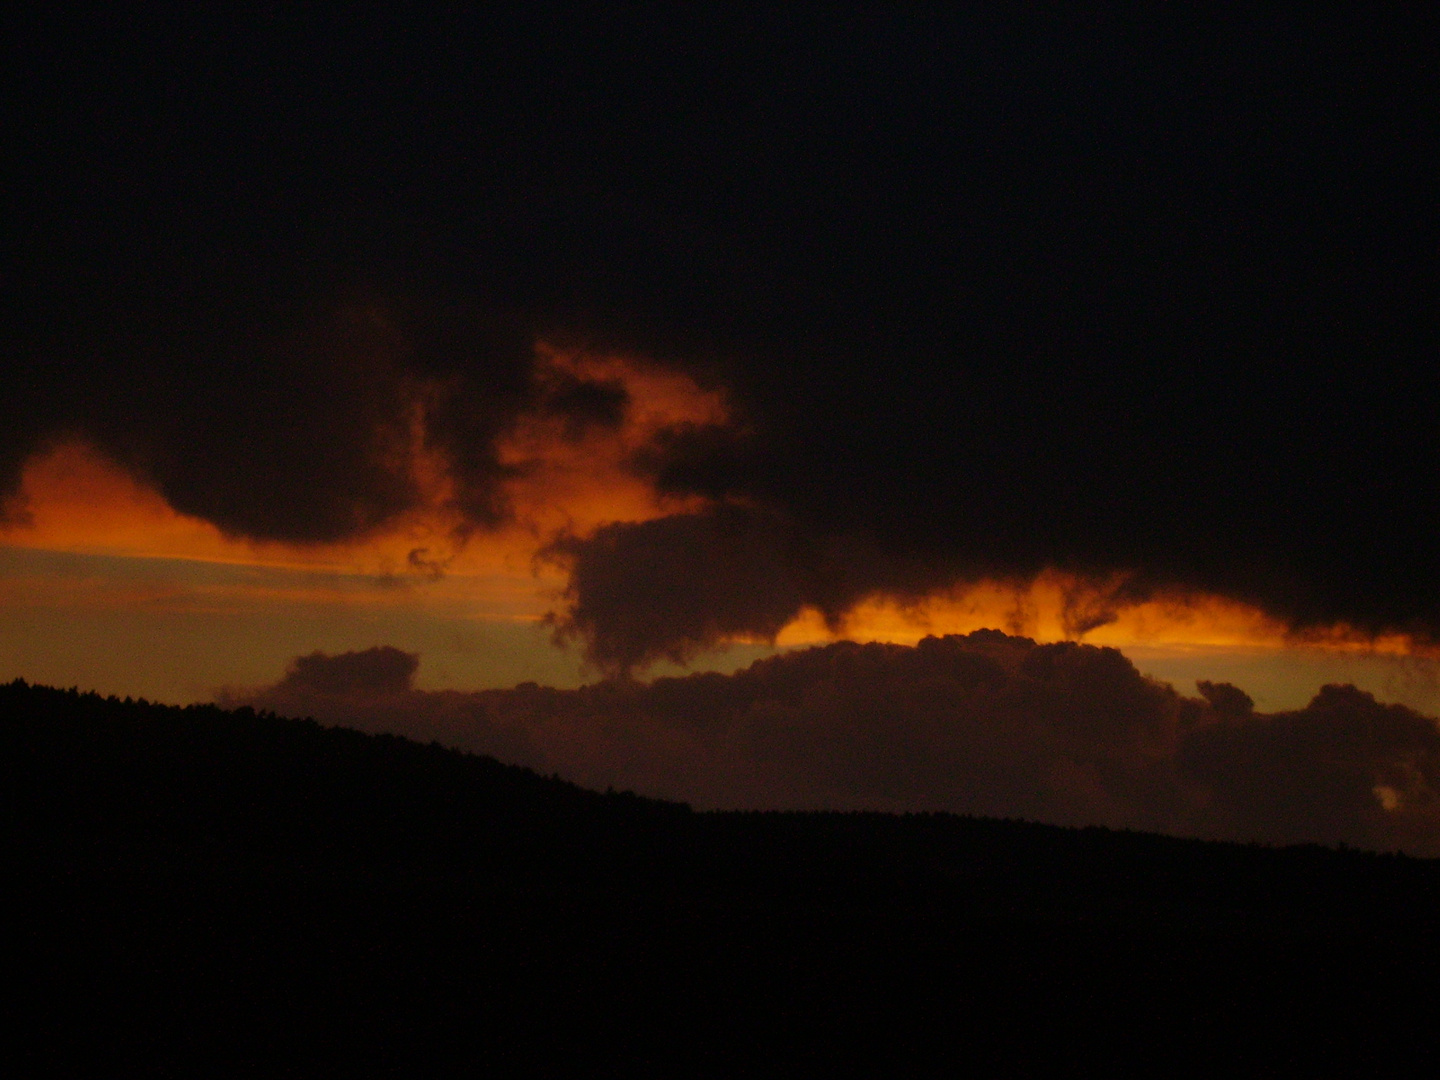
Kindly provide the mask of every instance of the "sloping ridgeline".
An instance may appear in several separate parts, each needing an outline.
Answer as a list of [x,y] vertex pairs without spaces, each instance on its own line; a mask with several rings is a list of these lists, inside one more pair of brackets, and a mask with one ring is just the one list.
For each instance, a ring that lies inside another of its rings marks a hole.
[[8,1014],[21,1022],[6,1056],[30,1074],[80,1066],[94,1073],[136,1063],[151,1073],[411,1074],[497,1066],[513,1071],[660,1072],[688,1076],[828,1072],[836,1065],[1024,1074],[1074,1063],[1143,1063],[1155,1070],[1245,1062],[1249,1071],[1306,1062],[1374,1064],[1433,1036],[1440,920],[1440,864],[1397,856],[1313,848],[1272,849],[937,815],[707,814],[630,795],[593,793],[482,757],[252,712],[122,701],[14,683],[0,688],[0,732],[9,913],[4,932]]

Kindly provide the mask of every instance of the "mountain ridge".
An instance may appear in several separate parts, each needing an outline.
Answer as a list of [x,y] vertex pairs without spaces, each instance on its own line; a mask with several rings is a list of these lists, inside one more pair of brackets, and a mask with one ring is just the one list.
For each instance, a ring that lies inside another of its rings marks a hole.
[[[1440,861],[1311,845],[1279,848],[936,814],[704,812],[627,793],[601,793],[465,752],[240,709],[164,706],[15,683],[0,686],[7,857],[17,884],[9,946],[31,1031],[22,1057],[35,1066],[76,1062],[75,1020],[110,1049],[88,1066],[140,1061],[178,1071],[228,1052],[239,1068],[380,1070],[475,1063],[478,1042],[514,1066],[681,1067],[698,1075],[747,1073],[778,1063],[799,1072],[861,1057],[878,1066],[943,1061],[959,1039],[989,1072],[1023,1072],[1065,1059],[1065,1046],[1116,1062],[1206,1035],[1214,1061],[1230,1060],[1245,1037],[1268,1036],[1276,1060],[1355,1053],[1376,1039],[1413,1038],[1434,994],[1401,992],[1440,957]],[[317,1044],[331,1056],[302,1064]],[[561,1015],[565,1036],[545,1037]]]

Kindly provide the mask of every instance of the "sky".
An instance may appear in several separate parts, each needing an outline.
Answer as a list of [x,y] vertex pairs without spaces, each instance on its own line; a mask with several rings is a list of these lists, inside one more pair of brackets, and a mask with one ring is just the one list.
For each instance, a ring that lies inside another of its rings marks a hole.
[[[467,14],[127,12],[6,16],[3,75],[5,317],[0,328],[0,676],[178,701],[265,699],[316,656],[415,656],[403,693],[469,693],[762,671],[851,642],[903,649],[988,629],[1036,644],[1111,648],[1217,723],[1226,715],[1196,683],[1235,685],[1261,716],[1306,716],[1323,685],[1343,683],[1426,717],[1440,713],[1440,584],[1431,519],[1437,492],[1435,17],[1430,12],[936,11],[861,5],[798,10],[500,5]],[[855,791],[791,779],[752,796],[854,804]],[[1132,819],[1202,830],[1201,817],[1146,807]],[[575,776],[603,774],[593,760],[562,756]],[[719,804],[720,770],[694,790]],[[1078,821],[1101,804],[1059,800]]]

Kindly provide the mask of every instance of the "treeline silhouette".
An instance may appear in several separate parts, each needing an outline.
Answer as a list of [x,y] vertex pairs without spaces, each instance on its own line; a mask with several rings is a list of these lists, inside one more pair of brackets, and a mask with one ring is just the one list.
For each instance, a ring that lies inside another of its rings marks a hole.
[[0,737],[9,915],[5,935],[12,1060],[26,1074],[141,1066],[151,1073],[405,1074],[500,1066],[512,1071],[657,1072],[693,1076],[945,1067],[1002,1075],[1110,1062],[1164,1069],[1245,1063],[1247,1071],[1382,1061],[1433,1036],[1440,916],[1440,863],[1393,855],[1314,847],[1278,849],[940,815],[707,813],[626,793],[596,793],[475,755],[240,709],[180,708],[15,683],[0,687]]

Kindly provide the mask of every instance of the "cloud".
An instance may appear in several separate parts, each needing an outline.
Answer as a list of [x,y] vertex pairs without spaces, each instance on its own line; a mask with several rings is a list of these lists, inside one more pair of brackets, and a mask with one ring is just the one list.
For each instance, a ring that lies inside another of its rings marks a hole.
[[[83,446],[161,495],[176,512],[217,525],[229,537],[305,546],[364,539],[421,510],[451,524],[459,535],[511,521],[513,488],[525,468],[507,459],[507,441],[520,424],[542,427],[549,442],[582,443],[591,432],[616,432],[631,401],[624,380],[563,368],[504,317],[462,304],[443,305],[392,298],[365,305],[250,305],[241,297],[209,297],[202,326],[187,324],[184,312],[149,312],[145,326],[93,327],[93,355],[73,385],[59,379],[7,404],[25,417],[0,435],[0,523],[22,524],[25,508],[20,489],[25,466],[57,446]],[[431,573],[444,560],[434,552],[419,551],[417,567]]]
[[306,544],[364,537],[427,499],[425,458],[443,458],[455,484],[452,499],[474,522],[491,523],[504,514],[494,443],[515,414],[537,402],[529,380],[533,357],[529,341],[512,342],[463,310],[442,310],[434,305],[254,302],[242,293],[202,298],[200,311],[176,310],[166,302],[107,321],[103,310],[79,313],[86,322],[88,358],[82,369],[36,387],[18,406],[46,419],[6,435],[9,469],[0,481],[15,489],[25,457],[57,438],[88,442],[158,491],[176,511],[215,523],[232,536]]
[[1269,836],[1281,841],[1345,841],[1369,847],[1398,848],[1440,855],[1440,734],[1435,720],[1401,706],[1379,704],[1372,696],[1351,686],[1325,686],[1305,709],[1265,716],[1245,715],[1234,709],[1220,713],[1220,721],[1192,732],[1179,749],[1179,766],[1208,796],[1205,818],[1218,835],[1244,839],[1262,821]]
[[387,645],[333,656],[318,651],[295,659],[284,677],[272,691],[279,696],[313,694],[336,696],[353,696],[368,700],[387,695],[402,695],[412,690],[412,681],[419,665],[419,656]]
[[736,509],[714,513],[671,516],[649,522],[609,524],[584,538],[564,537],[549,545],[544,555],[568,568],[567,608],[557,620],[558,639],[582,638],[589,659],[607,671],[622,672],[664,657],[680,662],[727,639],[743,636],[772,638],[798,615],[807,598],[800,568],[787,550],[790,540],[777,520]]
[[[548,545],[540,555],[569,573],[559,610],[551,615],[558,641],[580,641],[589,660],[608,674],[627,674],[662,658],[682,663],[698,653],[735,639],[772,641],[804,612],[817,612],[834,636],[847,629],[848,619],[863,603],[881,601],[919,612],[926,600],[987,575],[989,584],[1010,595],[1013,629],[1025,623],[1025,608],[1040,567],[1009,563],[1001,555],[964,564],[897,551],[865,536],[808,530],[789,516],[768,509],[722,504],[645,521],[610,523],[586,535],[565,535]],[[1076,637],[1117,620],[1119,611],[1155,598],[1157,589],[1140,574],[1059,577],[1056,617],[1066,637]]]
[[[742,506],[721,504],[635,523],[610,523],[585,536],[563,536],[546,547],[541,557],[565,567],[569,576],[560,611],[552,615],[558,641],[580,640],[589,660],[610,674],[626,674],[663,657],[681,663],[698,653],[737,638],[772,640],[805,609],[815,610],[837,632],[854,606],[877,595],[915,602],[956,582],[956,570],[896,554],[855,537],[809,533],[781,513]],[[1076,583],[1066,598],[1066,608],[1114,599]]]
[[[1413,12],[1303,20],[1164,14],[1139,25],[899,9],[864,20],[592,17],[493,24],[476,14],[415,34],[375,22],[93,31],[104,48],[79,48],[83,26],[36,27],[12,81],[3,244],[8,317],[0,321],[0,501],[45,439],[82,436],[159,489],[173,507],[245,537],[312,544],[379,530],[432,497],[435,467],[461,532],[507,521],[515,466],[498,449],[521,416],[549,414],[565,439],[613,429],[633,403],[614,381],[536,377],[536,340],[581,341],[592,353],[634,355],[724,393],[730,417],[673,426],[628,459],[659,494],[720,520],[739,506],[763,523],[736,541],[711,538],[693,518],[561,543],[578,574],[562,624],[587,637],[598,661],[622,666],[735,632],[763,634],[798,599],[830,612],[872,592],[901,597],[957,581],[1027,579],[1049,567],[1092,582],[1213,594],[1254,605],[1296,627],[1440,636],[1440,591],[1429,511],[1440,496],[1433,250],[1417,239],[1433,216],[1433,125],[1424,94],[1431,29]],[[696,606],[666,600],[648,634],[600,567],[641,548]],[[684,553],[662,552],[661,532],[709,550],[737,597],[674,579]],[[1073,607],[1075,632],[1114,616],[1105,603]],[[795,570],[809,559],[842,582],[834,587]]]
[[1245,841],[1338,843],[1440,855],[1440,731],[1435,720],[1348,687],[1328,686],[1303,710],[1261,715],[1233,685],[1205,683],[1196,699],[1144,677],[1118,651],[1073,643],[1044,645],[994,630],[925,640],[915,647],[844,642],[770,657],[730,676],[709,673],[644,682],[618,681],[563,691],[526,684],[512,690],[424,692],[408,688],[415,657],[392,650],[301,658],[276,687],[228,700],[461,746],[599,787],[610,785],[711,807],[939,810],[1081,825],[1094,824]]

